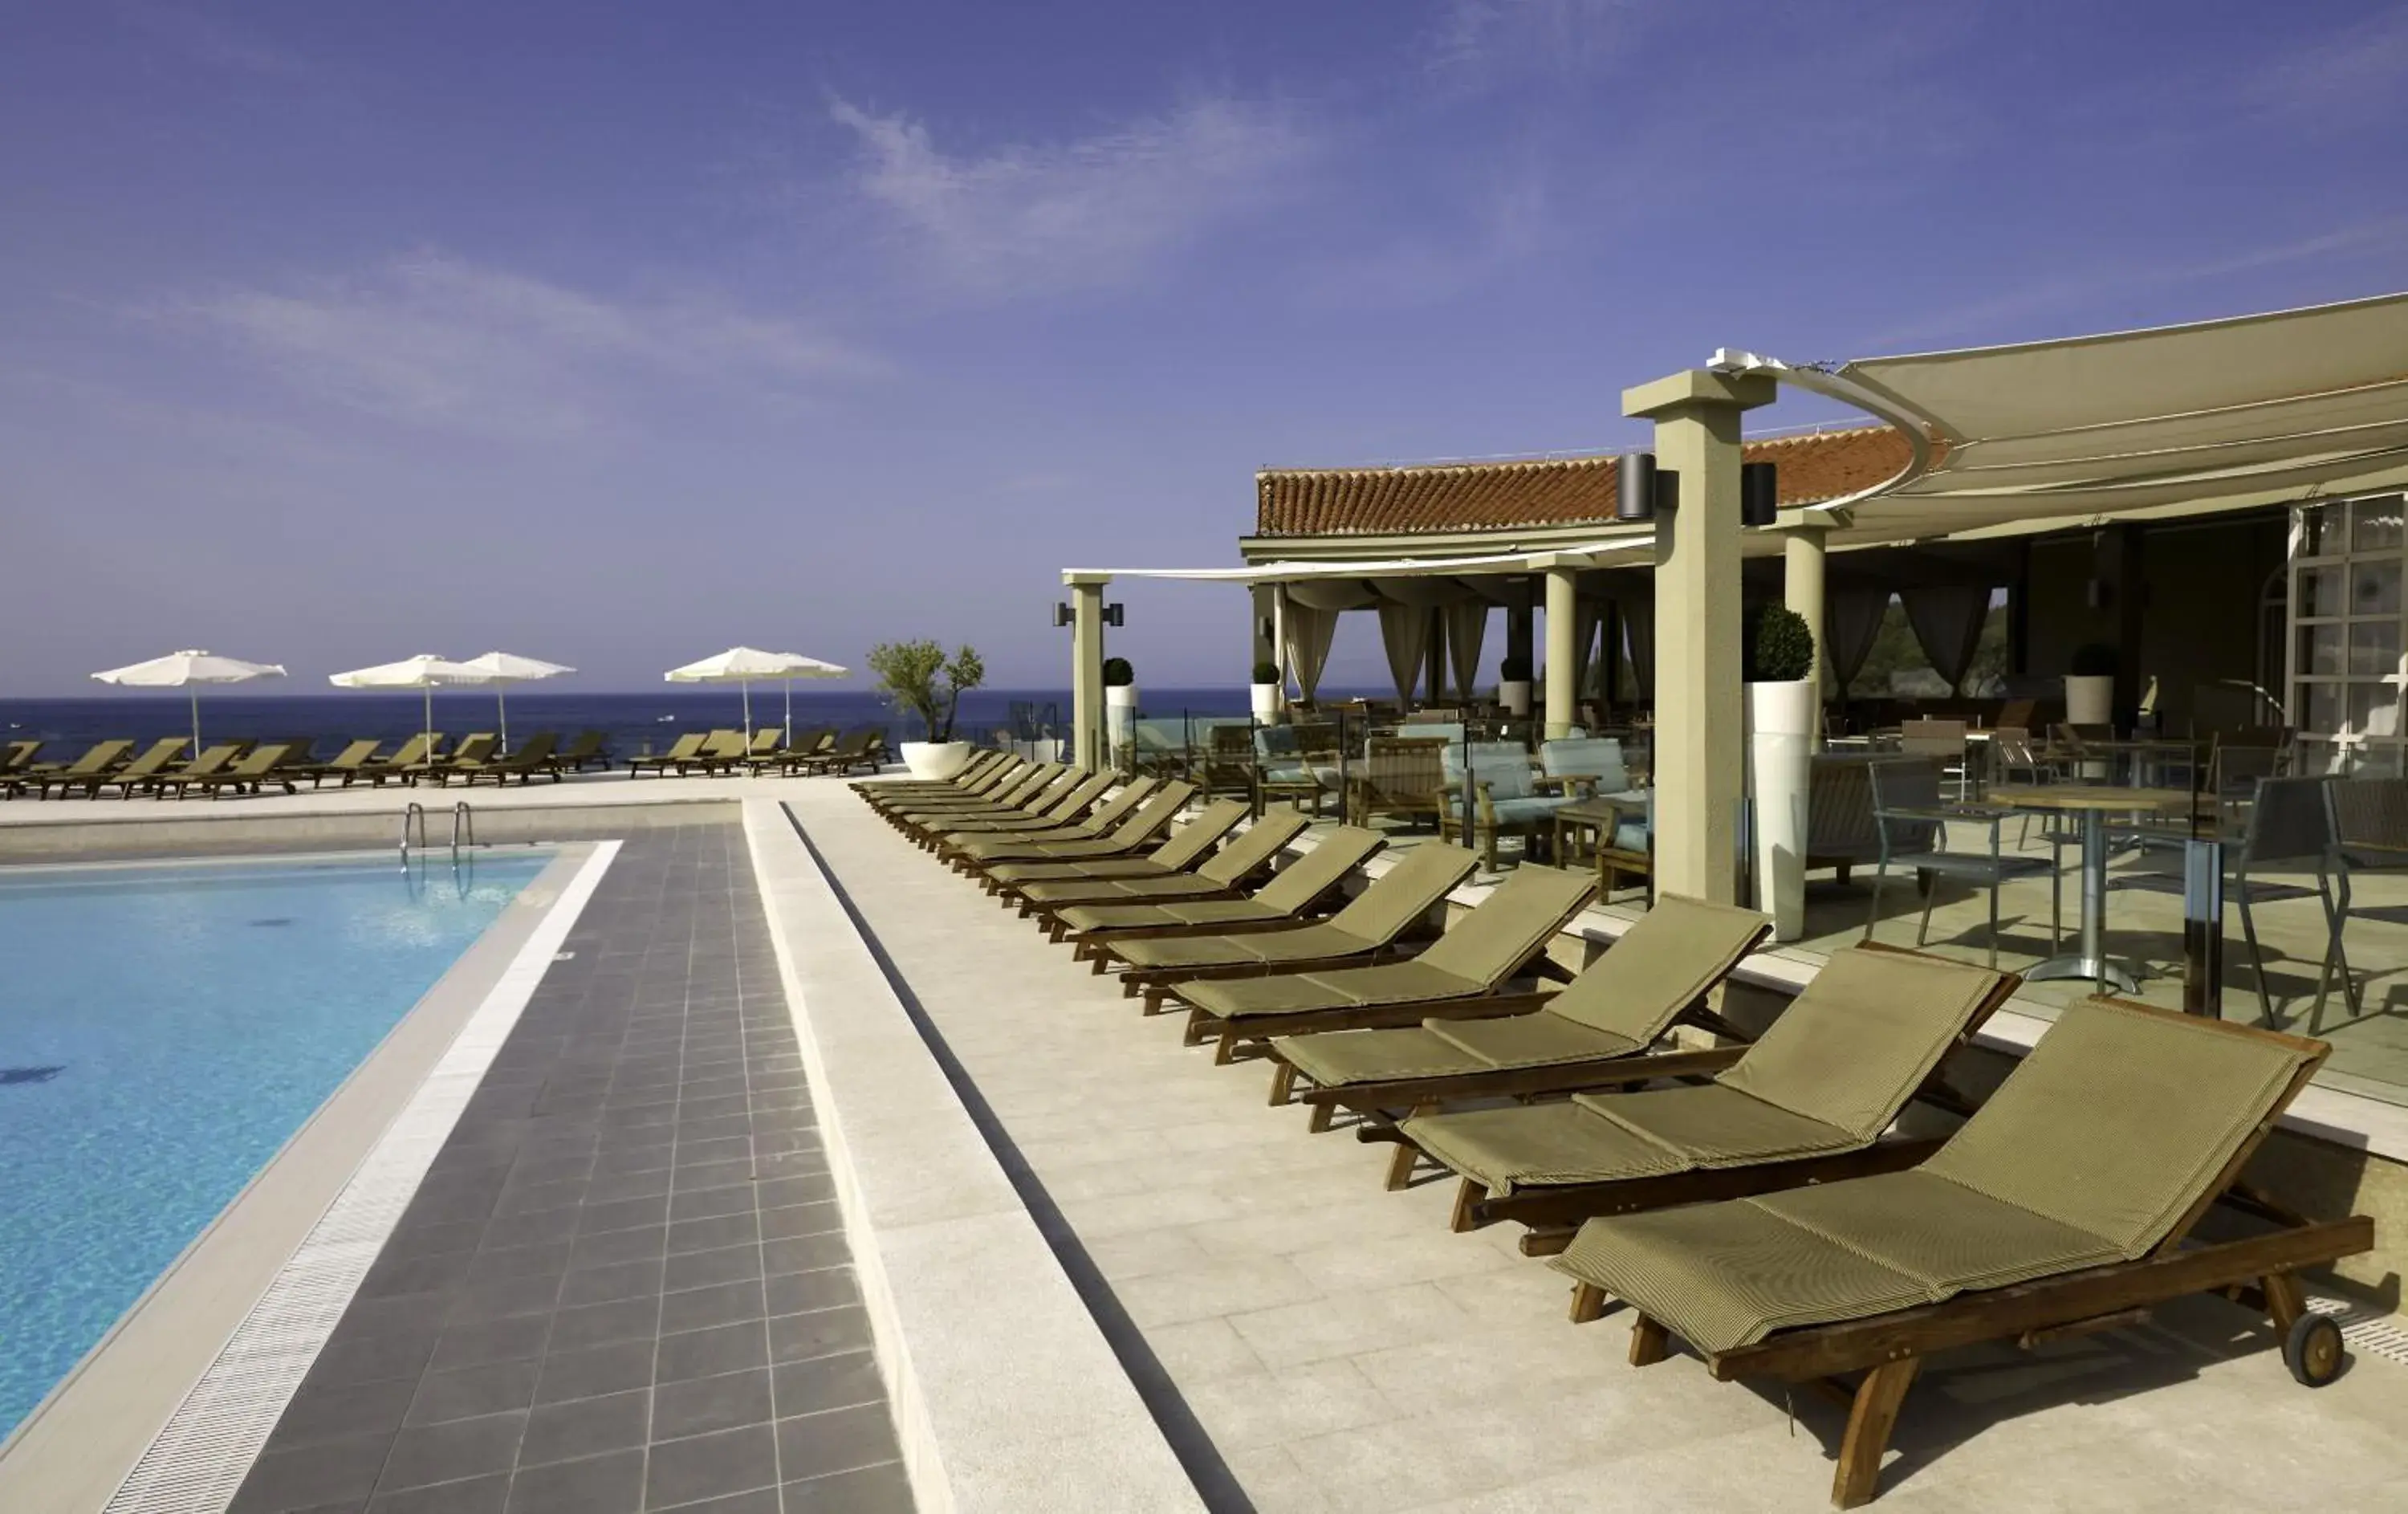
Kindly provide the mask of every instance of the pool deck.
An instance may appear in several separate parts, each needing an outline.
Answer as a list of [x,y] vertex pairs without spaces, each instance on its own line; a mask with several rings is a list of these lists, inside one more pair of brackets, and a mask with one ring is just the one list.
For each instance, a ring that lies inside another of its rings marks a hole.
[[[1221,1067],[1180,1044],[1176,1020],[1143,1018],[1130,1001],[889,829],[853,796],[824,786],[787,802],[949,1055],[957,1060],[1059,1229],[1066,1267],[1100,1279],[1092,1305],[1211,1504],[1270,1511],[1650,1507],[1704,1510],[1821,1507],[1842,1416],[1811,1394],[1791,1406],[1743,1387],[1713,1383],[1686,1358],[1641,1373],[1623,1364],[1623,1326],[1567,1324],[1565,1280],[1517,1252],[1509,1227],[1452,1234],[1444,1185],[1382,1191],[1386,1154],[1335,1132],[1310,1136],[1300,1109],[1268,1107],[1262,1066]],[[2393,1507],[2408,1497],[2408,1371],[2365,1358],[2340,1382],[2314,1395],[2288,1381],[2263,1324],[2212,1300],[2164,1308],[2151,1323],[2039,1349],[1956,1352],[1928,1368],[1902,1417],[1881,1507],[1960,1509],[2242,1507]]]
[[[1383,1191],[1386,1154],[1267,1104],[1261,1066],[1223,1067],[891,831],[839,781],[599,777],[473,797],[480,814],[606,807],[627,839],[437,1166],[233,1507],[241,1510],[780,1509],[1039,1507],[1036,1478],[1086,1489],[1085,1507],[1292,1510],[1822,1508],[1843,1415],[1820,1398],[1713,1382],[1685,1356],[1643,1372],[1624,1364],[1621,1323],[1568,1324],[1564,1279],[1517,1252],[1510,1227],[1452,1234],[1445,1184]],[[2197,1298],[2134,1326],[2040,1348],[1954,1352],[1927,1367],[1900,1419],[1878,1507],[1965,1510],[2304,1507],[2369,1511],[2408,1506],[2408,1366],[2360,1351],[2341,1381],[2314,1394],[2288,1380],[2262,1319]],[[0,828],[201,814],[390,824],[415,793],[389,788],[187,803],[0,803]],[[806,883],[830,897],[797,914]]]

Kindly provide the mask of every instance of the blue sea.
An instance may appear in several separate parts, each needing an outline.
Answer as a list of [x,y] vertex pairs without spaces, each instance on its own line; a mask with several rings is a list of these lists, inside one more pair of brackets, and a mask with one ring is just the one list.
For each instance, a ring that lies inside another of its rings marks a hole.
[[[738,690],[715,688],[635,693],[582,694],[517,688],[508,696],[509,727],[514,743],[540,729],[558,730],[565,739],[589,728],[606,730],[618,756],[665,747],[684,731],[742,725],[744,704]],[[421,729],[424,714],[418,694],[228,695],[203,695],[200,710],[203,740],[312,740],[326,756],[343,740],[374,737],[395,743]],[[191,710],[181,695],[103,695],[72,699],[0,699],[0,740],[36,739],[78,750],[94,741],[122,737],[139,741],[190,732]],[[1071,702],[1066,690],[979,689],[963,696],[955,734],[982,742],[1010,726],[1025,739],[1058,733],[1067,722]],[[870,691],[796,688],[792,703],[796,726],[884,727],[895,741],[919,738],[917,717],[898,714]],[[1250,709],[1247,687],[1146,690],[1141,712],[1150,718],[1243,715]],[[461,689],[434,695],[434,728],[452,736],[497,728],[495,699],[492,690]],[[751,699],[754,726],[777,725],[785,709],[779,687],[755,685]]]

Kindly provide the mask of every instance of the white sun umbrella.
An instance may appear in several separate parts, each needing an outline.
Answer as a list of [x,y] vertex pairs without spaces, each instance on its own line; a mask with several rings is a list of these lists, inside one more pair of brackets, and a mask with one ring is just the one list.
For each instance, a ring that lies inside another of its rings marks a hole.
[[743,689],[746,741],[751,742],[752,726],[749,695],[751,681],[778,681],[786,684],[784,740],[792,742],[791,683],[797,679],[838,678],[848,675],[844,668],[798,654],[765,651],[740,646],[665,673],[666,681],[687,683],[738,683]]
[[93,679],[113,685],[138,687],[180,687],[188,689],[191,698],[193,755],[197,757],[201,749],[198,693],[200,685],[236,684],[263,677],[284,676],[287,670],[280,665],[258,664],[218,656],[203,650],[186,649],[126,667],[93,673]]
[[507,754],[509,747],[507,723],[506,690],[510,684],[538,681],[576,672],[574,668],[498,651],[494,651],[466,661],[462,666],[479,670],[496,690],[500,749]]
[[329,682],[339,687],[354,689],[420,689],[424,697],[424,730],[432,756],[432,691],[437,686],[473,685],[487,682],[486,675],[470,666],[426,653],[397,662],[332,674]]

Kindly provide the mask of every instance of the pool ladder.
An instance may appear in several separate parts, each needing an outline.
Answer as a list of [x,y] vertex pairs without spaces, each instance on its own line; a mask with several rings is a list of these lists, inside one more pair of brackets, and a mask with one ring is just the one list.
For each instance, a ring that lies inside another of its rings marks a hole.
[[[416,847],[422,852],[430,849],[426,826],[426,812],[422,803],[412,800],[403,811],[399,850],[403,866],[407,866],[411,853],[414,834]],[[457,863],[463,847],[477,847],[472,807],[466,800],[452,806],[449,847],[452,860]]]

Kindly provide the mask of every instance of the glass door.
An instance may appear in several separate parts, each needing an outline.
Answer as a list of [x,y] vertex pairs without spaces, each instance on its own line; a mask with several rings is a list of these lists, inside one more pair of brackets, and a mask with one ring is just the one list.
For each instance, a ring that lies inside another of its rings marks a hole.
[[2295,510],[2291,536],[2288,719],[2300,734],[2300,771],[2306,773],[2400,771],[2402,743],[2402,575],[2408,560],[2408,537],[2403,537],[2403,496],[2396,494],[2302,506]]

